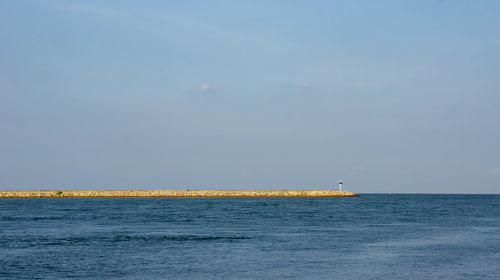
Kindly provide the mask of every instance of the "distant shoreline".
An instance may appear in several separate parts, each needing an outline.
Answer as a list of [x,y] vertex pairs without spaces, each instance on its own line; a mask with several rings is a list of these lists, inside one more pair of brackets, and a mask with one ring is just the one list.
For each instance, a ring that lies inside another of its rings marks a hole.
[[326,190],[0,190],[0,198],[27,198],[60,197],[358,197],[359,195],[348,191]]

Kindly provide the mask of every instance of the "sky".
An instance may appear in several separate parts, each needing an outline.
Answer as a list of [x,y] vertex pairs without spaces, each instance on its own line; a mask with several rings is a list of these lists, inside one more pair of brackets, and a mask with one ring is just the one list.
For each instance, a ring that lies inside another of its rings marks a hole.
[[344,189],[361,193],[500,193],[500,1],[160,1],[81,1],[18,0],[0,2],[0,189],[122,189],[126,188],[183,189],[187,188],[256,189],[276,188],[297,189],[335,188],[338,177],[344,179]]

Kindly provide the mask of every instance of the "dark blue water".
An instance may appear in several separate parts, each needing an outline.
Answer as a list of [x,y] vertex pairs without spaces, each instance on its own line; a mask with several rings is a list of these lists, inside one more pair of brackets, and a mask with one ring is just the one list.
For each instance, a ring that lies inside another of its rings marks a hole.
[[64,198],[0,199],[0,279],[252,279],[500,279],[500,195],[364,195],[359,198]]

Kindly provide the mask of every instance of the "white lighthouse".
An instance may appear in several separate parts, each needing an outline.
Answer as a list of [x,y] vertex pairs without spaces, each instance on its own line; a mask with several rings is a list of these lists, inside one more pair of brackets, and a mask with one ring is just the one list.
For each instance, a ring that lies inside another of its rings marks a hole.
[[339,178],[338,183],[339,187],[339,191],[342,191],[342,186],[343,182],[342,179]]

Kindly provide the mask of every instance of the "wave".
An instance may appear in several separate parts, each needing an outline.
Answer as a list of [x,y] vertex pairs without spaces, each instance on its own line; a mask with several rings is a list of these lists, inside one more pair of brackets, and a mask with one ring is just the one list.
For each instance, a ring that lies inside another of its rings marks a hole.
[[56,220],[63,219],[63,217],[61,216],[27,216],[23,217],[9,216],[2,216],[1,218],[0,216],[0,221],[29,221],[48,220]]
[[242,236],[223,236],[201,235],[167,235],[151,236],[129,235],[114,236],[113,242],[134,241],[201,241],[224,240],[234,240],[249,239],[248,237]]
[[19,238],[5,238],[0,244],[3,247],[9,247],[22,248],[42,246],[63,245],[88,245],[96,243],[106,243],[129,242],[166,242],[170,241],[174,242],[207,241],[221,241],[230,242],[240,240],[250,239],[250,237],[244,236],[202,235],[116,235],[100,236],[82,236],[60,237],[61,238],[46,236],[34,236]]

